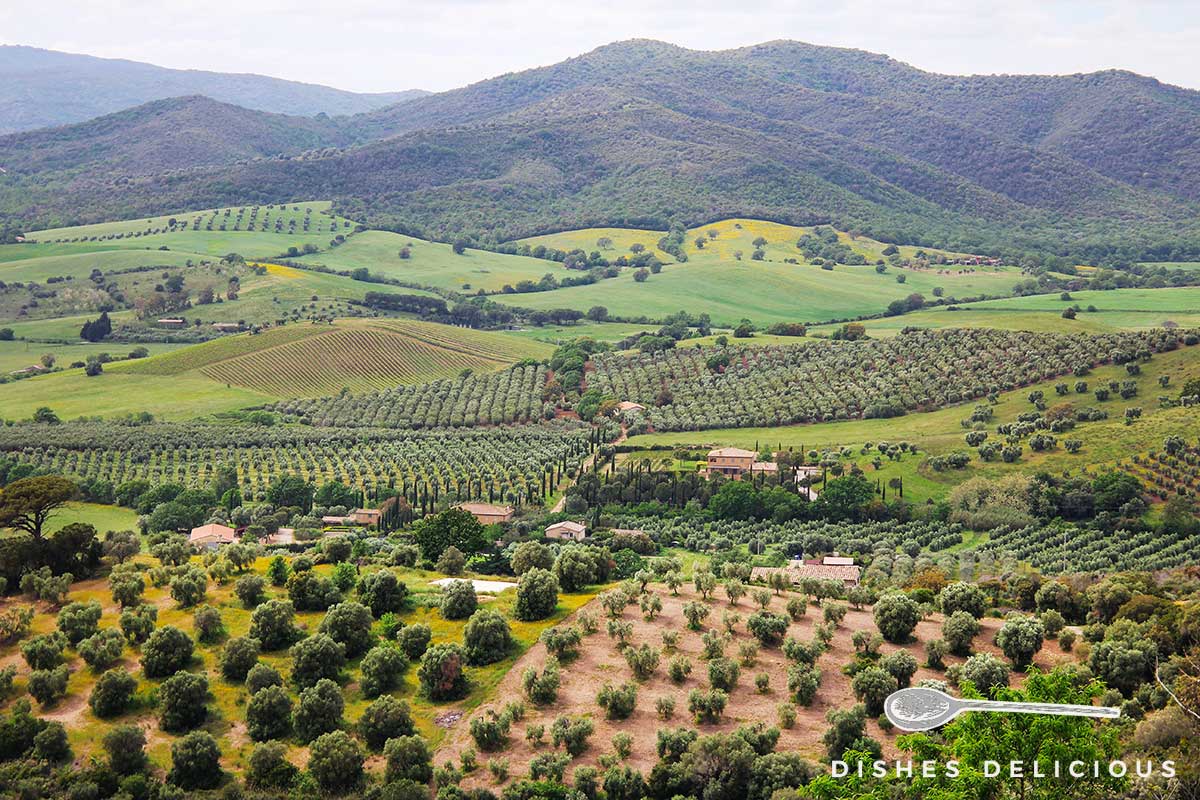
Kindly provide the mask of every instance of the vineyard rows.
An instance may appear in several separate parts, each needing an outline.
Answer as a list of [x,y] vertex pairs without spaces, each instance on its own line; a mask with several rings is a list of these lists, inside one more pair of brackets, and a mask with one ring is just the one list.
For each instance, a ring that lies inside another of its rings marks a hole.
[[334,328],[319,336],[305,338],[219,362],[203,368],[202,372],[213,379],[283,397],[328,395],[345,388],[358,392],[458,376],[465,370],[490,371],[503,366],[504,362],[432,345],[399,333],[368,327]]
[[631,356],[613,354],[598,356],[587,383],[605,395],[647,405],[646,420],[657,430],[699,430],[718,427],[764,426],[898,415],[910,410],[930,410],[1068,374],[1082,375],[1098,364],[1129,362],[1200,341],[1195,332],[1155,331],[1084,336],[975,329],[907,332],[892,339],[851,342],[815,340],[798,345],[725,349],[724,355],[711,349],[681,348]]
[[269,407],[288,418],[321,427],[433,428],[532,422],[553,416],[553,407],[543,402],[541,396],[547,377],[546,367],[529,365],[489,374],[472,375],[452,380],[442,380],[355,395],[350,394],[316,399],[293,399],[281,401]]
[[79,422],[53,427],[22,425],[0,428],[0,451],[30,465],[88,482],[107,481],[115,487],[128,480],[147,480],[153,484],[178,483],[188,487],[207,487],[220,465],[236,464],[244,496],[261,500],[270,481],[281,474],[298,474],[316,484],[334,480],[370,493],[376,487],[389,484],[402,491],[415,488],[436,498],[455,500],[522,501],[542,497],[550,472],[554,484],[591,452],[592,429],[578,424],[557,423],[535,426],[423,431],[340,430],[157,423],[137,426],[115,426]]
[[161,375],[174,375],[211,366],[223,361],[254,353],[269,348],[297,342],[309,337],[328,333],[328,328],[307,325],[293,324],[269,329],[257,334],[245,334],[225,337],[141,361],[130,365],[128,371],[144,374]]
[[421,321],[400,319],[382,319],[371,323],[438,347],[454,350],[505,363],[512,363],[525,358],[543,358],[553,351],[551,347],[542,343],[504,334]]

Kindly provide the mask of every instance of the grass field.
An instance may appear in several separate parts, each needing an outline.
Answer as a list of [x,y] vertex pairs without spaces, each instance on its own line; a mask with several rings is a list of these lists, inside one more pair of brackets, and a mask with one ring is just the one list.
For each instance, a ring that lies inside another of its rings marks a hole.
[[[482,250],[469,250],[457,256],[450,245],[383,231],[367,231],[356,235],[337,248],[301,259],[305,263],[319,264],[338,270],[368,269],[371,273],[416,284],[466,292],[482,289],[489,292],[497,292],[506,284],[514,285],[523,280],[539,281],[547,272],[561,276],[567,272],[561,264],[543,259],[500,254]],[[399,252],[406,245],[410,250],[410,259],[400,259]],[[395,287],[375,286],[377,291],[406,291]]]
[[95,268],[105,272],[112,270],[146,266],[159,266],[180,267],[200,261],[205,257],[198,254],[179,251],[137,250],[74,250],[55,254],[18,258],[11,251],[31,250],[44,247],[48,250],[62,248],[75,248],[77,245],[2,245],[0,249],[0,280],[44,283],[48,278],[71,276],[78,280],[87,278]]
[[[360,391],[455,377],[467,369],[479,372],[499,370],[525,358],[544,358],[552,352],[552,345],[500,332],[487,332],[407,320],[385,319],[377,320],[339,320],[335,325],[296,323],[259,333],[231,336],[192,346],[157,346],[163,353],[149,359],[109,364],[101,375],[89,378],[77,369],[0,385],[0,418],[27,418],[40,406],[48,406],[65,419],[87,416],[115,416],[144,410],[166,419],[185,419],[251,406],[278,398],[335,394],[343,388]],[[0,364],[6,348],[24,357],[26,342],[12,342],[0,350]],[[31,344],[29,352],[39,354],[52,346]],[[85,345],[75,345],[62,348],[68,352]]]
[[[741,251],[747,260],[755,248],[754,241],[760,237],[768,240],[764,248],[767,259],[795,258],[805,261],[796,248],[796,241],[804,234],[813,232],[815,228],[789,225],[761,220],[738,218],[719,221],[690,229],[685,239],[684,248],[690,260],[699,257],[714,257],[721,260],[734,260],[734,251]],[[675,257],[657,249],[657,242],[667,233],[640,229],[604,228],[590,228],[526,238],[520,241],[533,245],[539,244],[565,250],[580,249],[588,253],[598,250],[611,259],[623,254],[628,255],[630,246],[639,243],[652,250],[662,261],[673,262]],[[838,241],[873,262],[880,257],[887,244],[867,237],[851,235],[838,231]],[[913,257],[919,248],[902,244],[898,249],[902,257]],[[924,248],[930,254],[941,253],[952,257],[968,254]],[[600,248],[598,242],[602,237],[612,240],[611,250]],[[703,249],[696,247],[695,239],[705,237],[706,243]],[[717,232],[714,239],[709,232]]]
[[[1107,291],[1085,291],[1072,293],[1069,301],[1062,300],[1059,293],[986,301],[961,305],[954,311],[939,307],[897,316],[863,321],[869,335],[890,336],[909,326],[935,328],[950,327],[1003,329],[1065,333],[1095,333],[1156,328],[1170,321],[1183,328],[1200,327],[1200,286],[1158,289],[1119,289]],[[1062,310],[1077,305],[1085,309],[1093,305],[1097,311],[1080,311],[1074,320],[1062,318]],[[837,325],[813,327],[812,333],[832,332]]]
[[55,366],[65,368],[71,363],[77,361],[85,361],[90,356],[108,353],[115,358],[123,358],[136,347],[144,347],[153,355],[171,352],[186,346],[179,344],[147,344],[143,345],[123,343],[69,344],[41,343],[17,341],[0,341],[0,375],[38,363],[43,354],[53,355],[56,360]]
[[[1015,268],[980,270],[956,268],[947,273],[889,268],[885,274],[877,274],[873,266],[837,266],[831,272],[812,265],[783,263],[785,258],[801,258],[794,245],[803,229],[748,220],[727,220],[689,233],[687,264],[671,264],[641,284],[634,280],[632,271],[626,270],[620,277],[585,286],[507,297],[509,304],[533,309],[572,308],[586,311],[593,305],[605,305],[614,316],[659,318],[684,309],[694,314],[708,313],[716,324],[734,326],[745,318],[760,324],[782,321],[814,322],[881,313],[889,303],[916,292],[932,299],[934,287],[941,287],[948,296],[1005,296],[1021,276]],[[713,228],[719,236],[699,251],[691,241],[692,235]],[[752,241],[760,235],[768,240],[763,261],[751,261]],[[870,250],[861,238],[853,244],[857,249]],[[742,260],[734,258],[735,251],[742,251]],[[897,283],[897,275],[903,275],[905,283]]]
[[[921,501],[942,496],[957,483],[974,476],[996,477],[1014,472],[1078,470],[1098,466],[1111,466],[1133,454],[1160,447],[1165,436],[1176,433],[1190,440],[1200,436],[1200,421],[1192,408],[1159,409],[1156,398],[1161,394],[1178,395],[1178,387],[1191,378],[1200,377],[1200,350],[1188,348],[1155,355],[1138,376],[1139,396],[1126,400],[1116,397],[1100,404],[1090,395],[1072,395],[1062,398],[1082,406],[1097,405],[1110,413],[1107,420],[1081,424],[1066,437],[1080,438],[1085,444],[1078,454],[1070,454],[1061,448],[1035,454],[1027,447],[1018,463],[982,462],[976,456],[967,469],[934,473],[922,464],[924,460],[906,459],[898,463],[885,463],[881,472],[865,466],[868,478],[904,476],[906,499]],[[659,446],[707,448],[718,446],[804,450],[838,446],[858,448],[864,443],[909,441],[928,455],[970,450],[963,441],[964,430],[960,424],[973,403],[889,419],[875,419],[775,427],[717,429],[698,432],[656,433],[630,437],[625,444],[637,448]],[[1051,405],[1056,399],[1053,380],[1003,394],[994,409],[994,424],[1016,421],[1017,415],[1032,408],[1026,399],[1030,391],[1042,389]],[[1091,385],[1130,378],[1120,366],[1099,367],[1086,378]],[[1137,406],[1144,409],[1144,416],[1132,425],[1123,424],[1124,409]],[[1161,389],[1157,383],[1160,376],[1170,377],[1170,389]],[[861,456],[856,459],[862,464],[870,459]]]

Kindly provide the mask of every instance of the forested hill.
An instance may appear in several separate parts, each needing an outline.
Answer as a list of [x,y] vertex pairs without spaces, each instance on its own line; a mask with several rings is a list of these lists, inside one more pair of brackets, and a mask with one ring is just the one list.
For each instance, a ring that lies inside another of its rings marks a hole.
[[306,147],[305,135],[277,134],[282,157],[235,163],[199,162],[185,145],[172,149],[174,170],[168,177],[144,169],[136,180],[75,180],[67,193],[44,190],[56,182],[53,167],[24,170],[21,148],[0,138],[1,206],[10,222],[42,223],[104,217],[120,185],[120,208],[135,213],[318,196],[335,196],[340,210],[367,222],[447,238],[462,235],[496,241],[556,229],[608,224],[664,227],[673,220],[692,225],[723,217],[754,216],[801,224],[825,222],[887,240],[968,250],[1056,252],[1095,262],[1114,258],[1168,260],[1200,255],[1200,94],[1120,71],[1074,76],[951,77],[925,73],[880,55],[782,41],[722,53],[692,51],[658,42],[632,41],[610,45],[559,64],[500,77],[354,117],[332,119]]
[[380,108],[423,94],[420,90],[365,94],[251,74],[235,74],[195,70],[177,70],[126,60],[101,58],[20,46],[0,46],[0,82],[5,88],[0,100],[0,134],[79,122],[155,100],[196,94],[258,110],[304,116],[353,114]]

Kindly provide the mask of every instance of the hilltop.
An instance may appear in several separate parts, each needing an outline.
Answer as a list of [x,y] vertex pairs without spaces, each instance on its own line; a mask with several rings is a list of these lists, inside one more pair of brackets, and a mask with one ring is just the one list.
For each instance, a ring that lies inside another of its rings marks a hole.
[[[1185,260],[1198,250],[1195,161],[1200,143],[1183,134],[1200,123],[1200,94],[1121,71],[1087,75],[960,77],[929,74],[876,54],[786,42],[718,52],[692,51],[653,41],[616,43],[561,63],[500,77],[360,115],[322,120],[271,117],[271,135],[254,151],[171,148],[171,170],[130,168],[131,154],[155,150],[160,134],[135,125],[117,149],[89,164],[100,178],[59,191],[76,162],[20,167],[44,142],[10,137],[0,139],[0,159],[11,172],[0,184],[0,224],[37,228],[47,221],[95,220],[116,215],[163,213],[191,207],[298,199],[320,188],[340,212],[370,225],[447,240],[463,236],[496,242],[558,230],[600,226],[665,228],[674,221],[690,226],[739,215],[802,225],[824,223],[891,242],[973,251],[1066,253],[1091,263],[1106,259]],[[203,119],[191,136],[202,141],[244,138],[237,131],[256,125],[221,107],[205,135]],[[84,143],[106,139],[86,123],[54,134]],[[127,112],[140,119],[153,111],[144,107]]]
[[7,89],[0,101],[0,134],[79,122],[151,101],[196,94],[261,111],[307,116],[319,114],[355,114],[398,103],[425,94],[420,90],[366,94],[252,74],[239,74],[197,70],[179,70],[123,59],[111,59],[23,46],[0,46],[0,79]]

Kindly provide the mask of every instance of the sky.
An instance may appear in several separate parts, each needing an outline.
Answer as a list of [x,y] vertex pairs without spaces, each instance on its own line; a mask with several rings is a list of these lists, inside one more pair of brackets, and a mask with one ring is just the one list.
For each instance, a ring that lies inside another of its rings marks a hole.
[[229,5],[205,0],[37,0],[6,0],[0,4],[0,42],[149,62],[169,67],[256,73],[364,92],[418,88],[440,91],[513,71],[554,63],[616,40],[651,37],[694,49],[727,49],[781,38],[881,52],[926,70],[953,74],[1072,73],[1119,67],[1200,90],[1200,3],[1159,0],[1008,0],[999,3],[982,0],[739,0],[604,0],[600,2],[544,0],[323,0],[257,0]]

